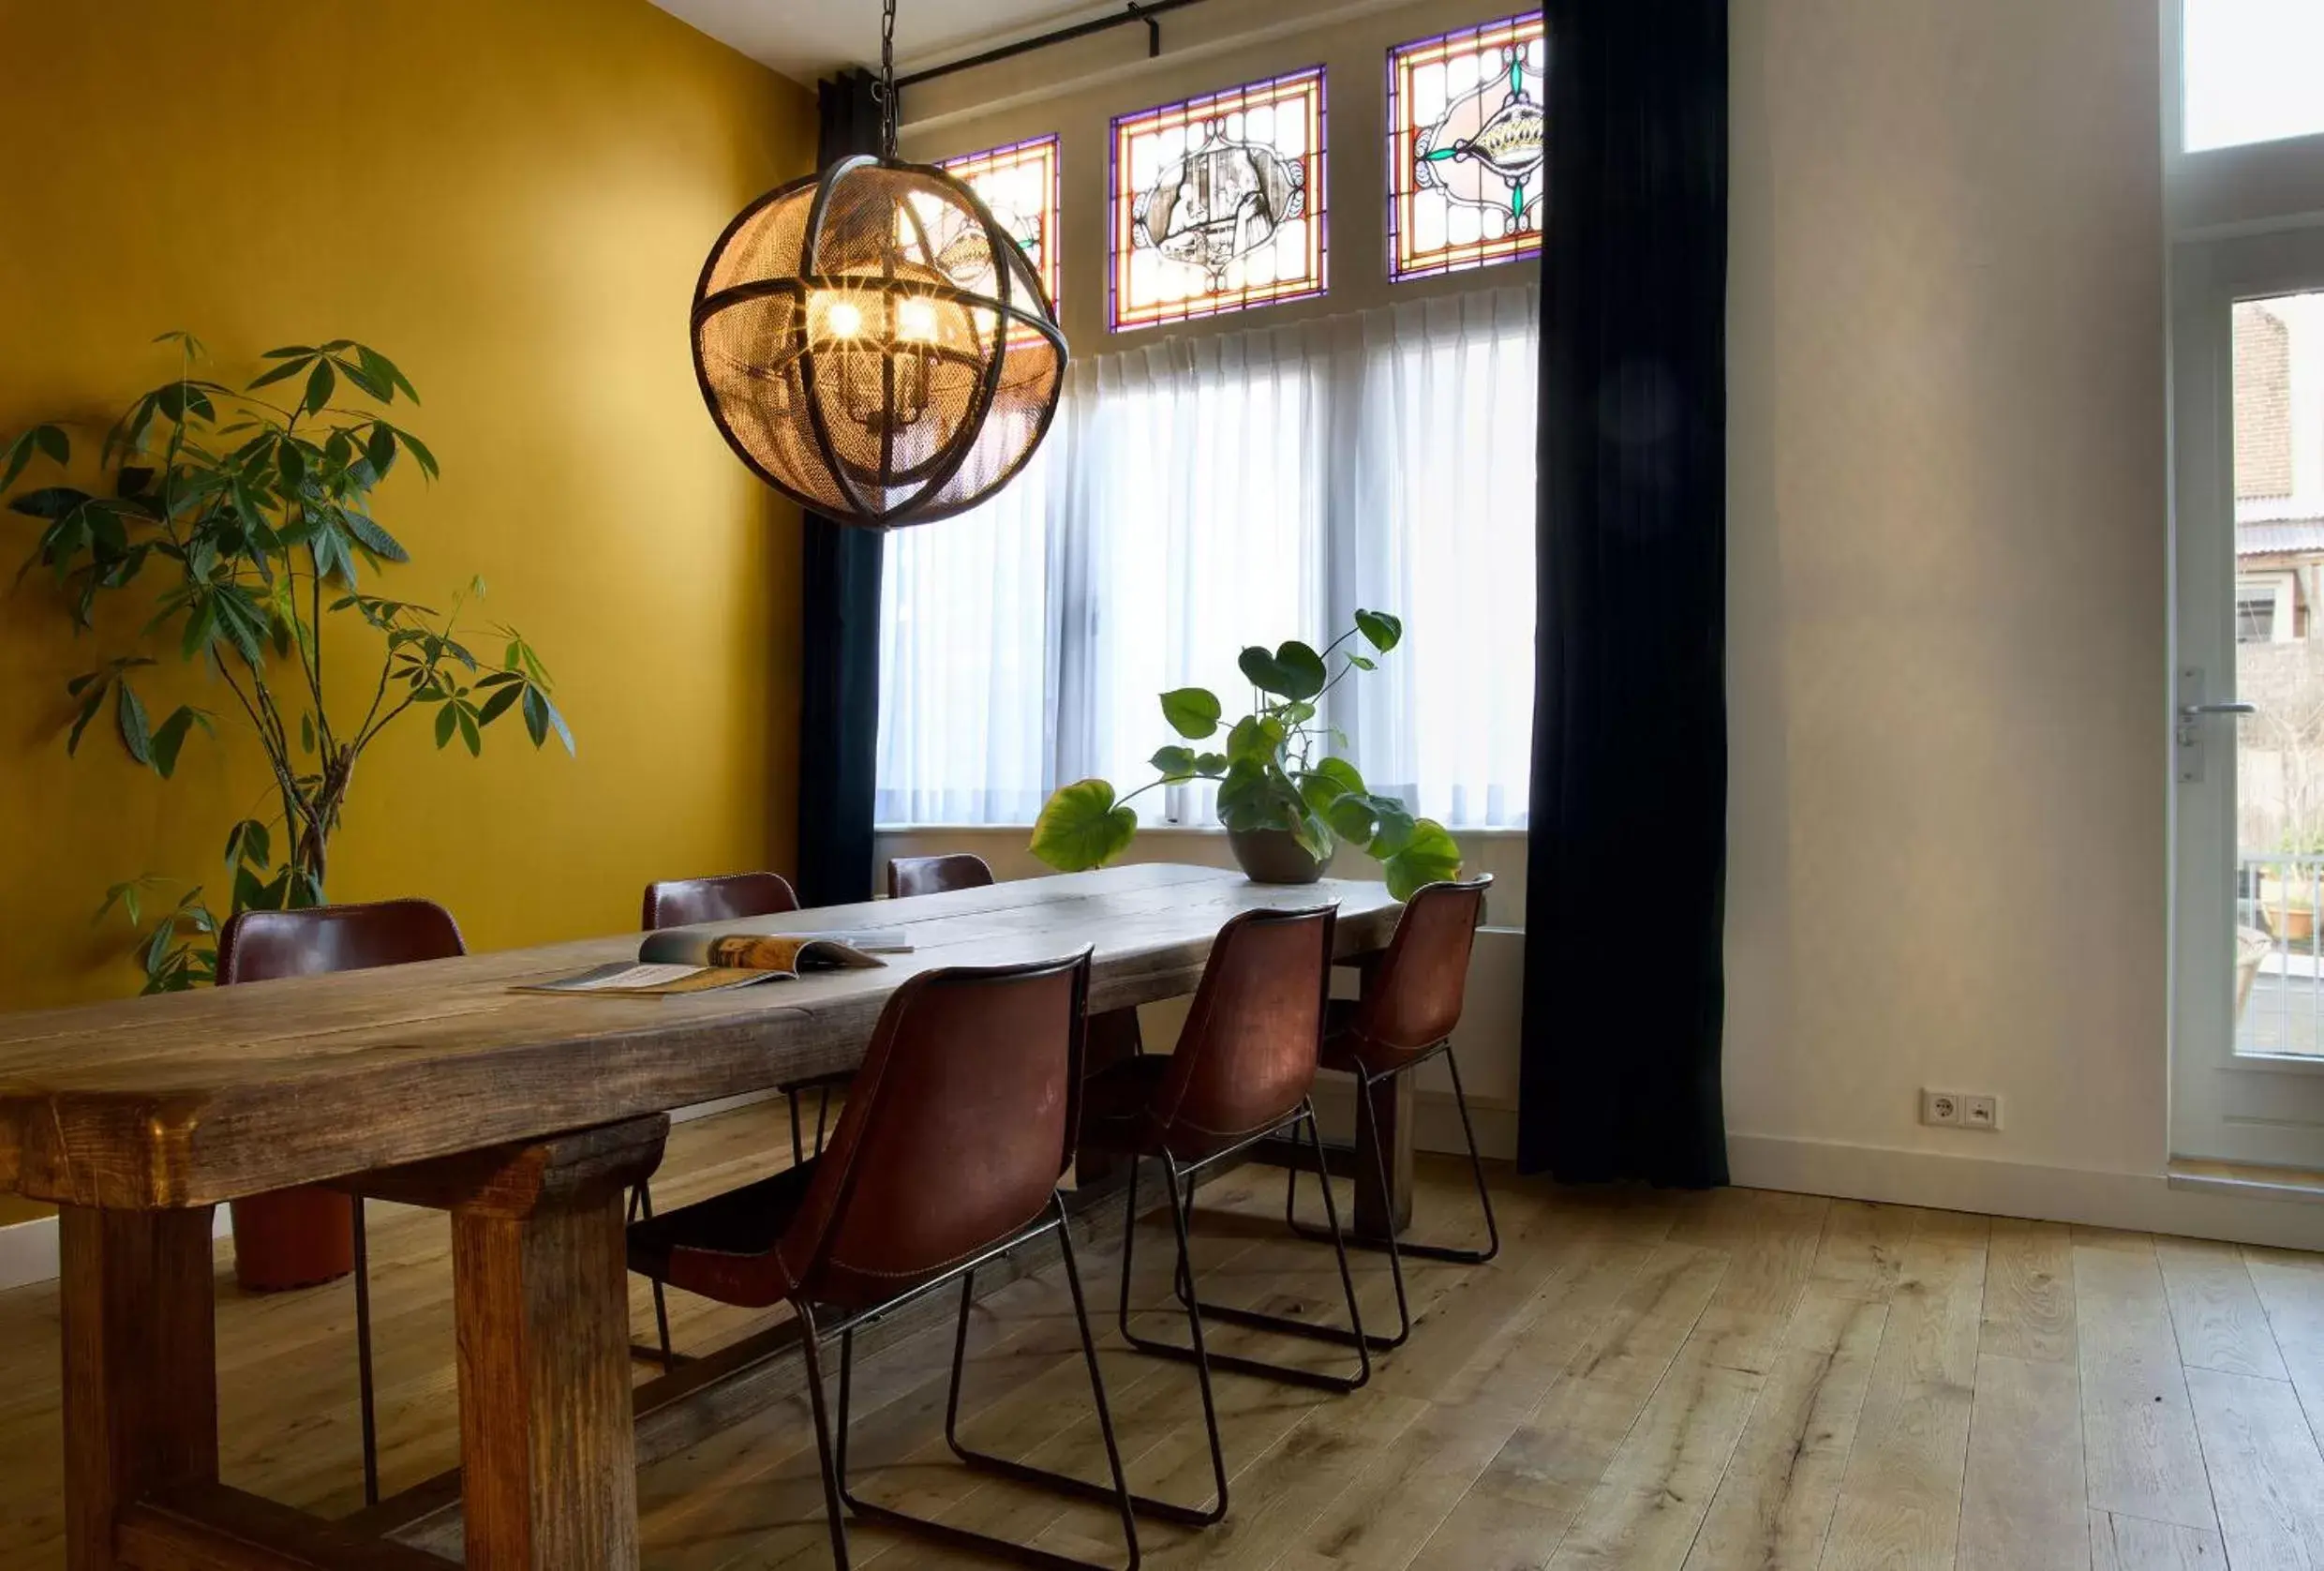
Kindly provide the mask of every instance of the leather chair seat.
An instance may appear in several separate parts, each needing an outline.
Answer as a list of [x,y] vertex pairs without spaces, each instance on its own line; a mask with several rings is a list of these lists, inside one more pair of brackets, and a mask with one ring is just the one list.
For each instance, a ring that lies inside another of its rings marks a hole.
[[737,1278],[719,1269],[721,1255],[754,1261],[776,1255],[777,1245],[798,1214],[820,1158],[746,1186],[631,1224],[628,1234],[629,1269],[651,1279],[729,1303],[742,1302],[729,1295],[743,1291],[752,1301],[742,1307],[764,1308],[782,1301],[795,1287],[784,1271],[780,1281],[752,1280],[746,1288]]

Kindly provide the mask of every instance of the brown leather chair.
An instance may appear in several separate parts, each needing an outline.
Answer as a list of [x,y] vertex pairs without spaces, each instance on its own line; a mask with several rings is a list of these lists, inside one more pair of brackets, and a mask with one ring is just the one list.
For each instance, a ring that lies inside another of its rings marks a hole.
[[[642,926],[648,931],[788,913],[802,909],[791,884],[778,873],[758,872],[651,883],[645,888],[642,907]],[[806,1160],[799,1094],[814,1089],[819,1095],[814,1149],[821,1150],[827,1130],[831,1089],[848,1083],[848,1071],[811,1078],[779,1087],[788,1103],[795,1163]],[[650,1207],[649,1192],[641,1186],[646,1206]]]
[[[1137,1055],[1092,1076],[1086,1094],[1082,1148],[1159,1160],[1169,1180],[1177,1246],[1176,1281],[1191,1334],[1189,1346],[1149,1339],[1132,1331],[1129,1302],[1138,1204],[1138,1166],[1131,1164],[1118,1318],[1123,1337],[1140,1351],[1195,1364],[1214,1463],[1215,1500],[1207,1509],[1140,1501],[1154,1514],[1201,1526],[1224,1518],[1229,1483],[1210,1377],[1214,1367],[1338,1392],[1357,1389],[1370,1377],[1369,1350],[1344,1248],[1338,1261],[1349,1324],[1345,1328],[1204,1303],[1197,1294],[1190,1245],[1194,1187],[1201,1170],[1279,1132],[1306,1133],[1321,1174],[1325,1156],[1309,1095],[1315,1079],[1333,950],[1336,907],[1328,905],[1304,909],[1247,911],[1228,922],[1218,934],[1175,1049],[1168,1055]],[[1204,1314],[1354,1348],[1357,1372],[1347,1376],[1206,1352]],[[1337,1210],[1324,1183],[1331,1234],[1338,1238]]]
[[[906,980],[885,1007],[827,1150],[804,1165],[631,1227],[631,1269],[667,1284],[747,1309],[787,1303],[799,1320],[835,1563],[849,1566],[846,1511],[966,1549],[1053,1568],[1086,1564],[857,1499],[845,1477],[854,1329],[867,1320],[958,1279],[962,1288],[946,1432],[967,1464],[1108,1501],[1119,1510],[1133,1569],[1140,1564],[1136,1529],[1059,1186],[1074,1154],[1080,1109],[1089,955],[1020,965],[932,970]],[[966,1450],[957,1438],[957,1414],[976,1270],[1050,1233],[1057,1234],[1112,1477],[1110,1489]],[[841,1345],[836,1431],[826,1412],[821,1346],[835,1334]]]
[[769,871],[648,883],[644,891],[641,927],[648,931],[796,911],[801,908],[793,887],[782,875]]
[[[783,876],[769,871],[651,882],[643,890],[641,926],[648,931],[789,913],[801,908],[792,885]],[[805,1161],[800,1093],[811,1089],[819,1093],[814,1149],[823,1149],[832,1088],[847,1084],[851,1073],[841,1071],[778,1086],[786,1100],[795,1166]],[[673,1369],[678,1361],[669,1332],[665,1295],[657,1281],[653,1294],[660,1357],[665,1370]],[[641,1182],[632,1195],[632,1219],[650,1219],[653,1215],[649,1182]]]
[[[233,916],[219,930],[216,981],[222,986],[460,956],[467,951],[455,921],[444,907],[420,898],[289,910],[250,910]],[[352,1236],[362,1448],[366,1504],[377,1504],[380,1494],[365,1219],[363,1202],[330,1190],[314,1190],[326,1226],[343,1215]]]
[[[1490,874],[1467,882],[1443,882],[1423,886],[1407,902],[1388,949],[1364,962],[1362,998],[1330,1002],[1321,1057],[1322,1069],[1354,1075],[1358,1093],[1358,1160],[1368,1158],[1381,1192],[1388,1190],[1388,1156],[1382,1145],[1375,1098],[1389,1082],[1440,1055],[1450,1072],[1489,1240],[1482,1250],[1352,1234],[1348,1242],[1388,1252],[1399,1311],[1399,1332],[1371,1339],[1375,1349],[1391,1350],[1408,1340],[1411,1324],[1401,1262],[1405,1256],[1475,1264],[1496,1257],[1500,1244],[1482,1159],[1450,1039],[1460,1019],[1476,930],[1483,920]],[[1299,1171],[1292,1169],[1287,1180],[1286,1222],[1295,1231],[1321,1241],[1326,1234],[1298,1222],[1295,1213]]]
[[902,898],[992,885],[996,881],[989,865],[979,857],[966,852],[938,856],[891,859],[887,865],[887,889],[890,898]]

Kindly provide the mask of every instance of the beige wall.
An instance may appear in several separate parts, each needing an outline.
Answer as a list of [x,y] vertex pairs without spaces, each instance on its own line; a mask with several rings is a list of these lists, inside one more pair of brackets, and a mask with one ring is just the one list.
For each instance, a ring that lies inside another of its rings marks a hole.
[[[1730,288],[1730,675],[1732,754],[1727,1097],[1735,1134],[1937,1152],[2049,1167],[2159,1174],[2166,1152],[2166,444],[2157,7],[2138,0],[1736,0]],[[2003,1096],[2004,1130],[1977,1135],[1917,1126],[1921,1085]]]

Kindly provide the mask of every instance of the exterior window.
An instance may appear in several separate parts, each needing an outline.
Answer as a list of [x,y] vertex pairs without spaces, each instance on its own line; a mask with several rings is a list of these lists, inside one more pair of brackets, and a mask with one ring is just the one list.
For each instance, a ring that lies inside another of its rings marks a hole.
[[2316,0],[2183,0],[2183,148],[2191,152],[2324,133],[2324,95],[2317,85],[2324,74],[2324,7]]
[[995,222],[1021,247],[1050,297],[1052,309],[1058,308],[1061,277],[1058,239],[1060,214],[1060,141],[1053,134],[943,161],[940,167],[969,187],[992,213]]
[[1320,294],[1326,288],[1324,72],[1318,67],[1118,118],[1112,122],[1110,299],[1112,327],[1128,329]]
[[2276,595],[2272,587],[2260,591],[2238,593],[2235,637],[2239,643],[2264,643],[2273,641],[2275,621]]
[[1536,12],[1396,47],[1389,54],[1389,262],[1392,278],[1402,280],[1539,255],[1543,209],[1544,113],[1541,96],[1546,61],[1542,14]]

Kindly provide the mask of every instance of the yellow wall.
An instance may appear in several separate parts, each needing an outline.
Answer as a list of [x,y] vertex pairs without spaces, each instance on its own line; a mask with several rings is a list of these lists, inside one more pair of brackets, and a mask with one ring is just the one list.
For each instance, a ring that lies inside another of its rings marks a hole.
[[[399,361],[425,400],[410,420],[444,465],[432,488],[406,465],[379,494],[379,514],[413,550],[394,590],[432,604],[481,573],[491,586],[484,614],[522,627],[552,667],[580,755],[534,754],[515,715],[490,733],[484,758],[436,752],[423,722],[380,743],[359,772],[330,886],[336,900],[421,892],[447,903],[481,949],[633,927],[640,885],[651,877],[791,863],[797,648],[797,519],[730,456],[703,411],[689,364],[685,316],[697,268],[722,226],[747,199],[812,164],[813,107],[807,93],[638,0],[246,0],[187,7],[179,0],[0,0],[0,58],[11,63],[0,122],[10,171],[0,202],[0,433],[61,412],[90,420],[171,371],[152,335],[183,326],[208,339],[228,380],[243,380],[265,347],[346,335],[373,343]],[[106,884],[148,870],[213,878],[224,829],[260,795],[254,746],[191,743],[172,783],[134,768],[106,738],[68,761],[59,727],[66,678],[94,663],[100,643],[73,637],[37,575],[0,604],[1,1010],[105,996],[134,987],[116,930],[93,931],[88,917]],[[0,550],[10,572],[34,536],[30,520],[0,515]],[[343,666],[368,651],[359,625],[335,630]],[[224,690],[181,673],[190,701],[227,709]]]

